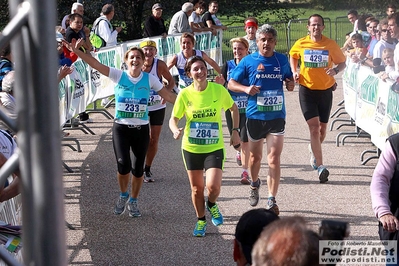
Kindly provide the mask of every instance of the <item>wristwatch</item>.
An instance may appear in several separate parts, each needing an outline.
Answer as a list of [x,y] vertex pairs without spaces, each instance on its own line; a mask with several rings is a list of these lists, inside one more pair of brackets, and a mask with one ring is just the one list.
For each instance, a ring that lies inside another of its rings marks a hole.
[[232,128],[232,131],[236,130],[239,134],[240,132],[240,128]]

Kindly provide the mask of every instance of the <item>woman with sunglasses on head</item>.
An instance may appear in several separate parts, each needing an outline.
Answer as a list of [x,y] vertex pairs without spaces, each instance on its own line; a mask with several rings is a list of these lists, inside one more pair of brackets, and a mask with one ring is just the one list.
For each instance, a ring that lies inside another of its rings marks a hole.
[[[239,125],[241,142],[240,149],[237,150],[236,159],[238,165],[242,166],[242,170],[240,182],[243,184],[250,184],[250,179],[248,171],[249,150],[248,145],[248,138],[246,126],[246,109],[248,102],[248,95],[244,92],[236,92],[229,90],[229,92],[236,104],[239,110],[239,116],[240,120]],[[249,44],[247,40],[242,37],[238,37],[230,40],[234,58],[226,62],[225,63],[222,68],[222,74],[227,83],[230,79],[230,76],[232,72],[238,64],[245,56],[249,54]],[[229,110],[226,110],[226,120],[228,127],[230,134],[233,128],[232,123],[231,114]],[[245,84],[249,85],[248,80]]]
[[[117,162],[117,178],[120,190],[120,193],[113,213],[120,216],[125,210],[126,204],[130,217],[141,217],[137,201],[142,184],[144,171],[143,167],[150,139],[149,129],[148,108],[148,104],[151,90],[155,91],[164,99],[169,102],[174,103],[176,95],[164,87],[157,77],[148,73],[142,71],[145,57],[144,53],[141,48],[136,47],[132,47],[124,54],[124,61],[127,66],[127,71],[122,70],[107,66],[102,64],[89,54],[86,54],[79,50],[82,40],[81,38],[77,41],[73,40],[71,44],[72,50],[84,61],[102,74],[110,78],[116,85],[114,90],[115,94],[115,118],[112,131],[112,138],[114,150]],[[128,186],[131,173],[133,174],[130,195],[129,194]],[[134,166],[132,162],[130,155],[132,149]]]
[[[180,91],[176,100],[169,123],[170,130],[171,130],[175,139],[179,139],[182,134],[183,128],[179,128],[178,123],[185,115],[186,123],[182,140],[182,152],[183,158],[191,186],[191,196],[198,220],[192,235],[200,237],[205,236],[207,222],[205,216],[205,208],[209,211],[212,217],[212,223],[216,226],[223,224],[223,217],[216,203],[221,187],[223,166],[225,155],[222,127],[221,114],[223,108],[225,110],[230,109],[233,122],[233,127],[230,144],[235,146],[239,145],[240,141],[238,132],[239,118],[238,108],[228,92],[223,86],[207,80],[207,70],[205,61],[202,57],[194,56],[187,60],[184,70],[187,76],[193,79],[193,83],[189,86]],[[224,81],[223,77],[217,77],[215,81],[223,85]],[[204,190],[206,185],[208,193],[208,198],[205,204]],[[203,175],[205,169],[205,182]]]

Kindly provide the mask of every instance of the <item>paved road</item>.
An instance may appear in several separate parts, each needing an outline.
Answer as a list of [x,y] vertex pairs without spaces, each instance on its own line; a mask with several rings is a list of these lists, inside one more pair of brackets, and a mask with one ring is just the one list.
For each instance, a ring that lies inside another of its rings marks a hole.
[[[228,148],[221,194],[218,202],[226,223],[218,228],[209,223],[206,238],[196,238],[191,236],[196,220],[195,213],[191,203],[189,182],[181,159],[180,142],[174,140],[167,126],[163,128],[158,156],[152,169],[156,182],[143,185],[139,201],[142,218],[130,218],[127,213],[121,216],[115,216],[112,212],[118,193],[116,178],[116,168],[111,139],[111,129],[112,121],[99,114],[92,114],[95,123],[88,125],[96,135],[85,134],[79,130],[70,131],[71,136],[79,139],[83,152],[77,153],[64,146],[64,161],[76,172],[72,173],[64,172],[66,195],[65,204],[67,221],[77,228],[74,230],[66,229],[69,265],[234,265],[232,254],[234,232],[237,221],[244,212],[252,208],[248,202],[249,187],[239,184],[240,168],[236,165],[233,148]],[[374,149],[369,140],[353,138],[347,139],[344,146],[336,147],[335,140],[337,134],[344,131],[353,132],[354,128],[345,126],[338,130],[335,129],[341,123],[336,123],[333,131],[329,132],[323,147],[325,164],[330,168],[330,182],[320,185],[315,171],[311,170],[307,148],[308,142],[308,130],[299,108],[297,88],[295,92],[286,92],[287,106],[287,119],[285,141],[282,157],[282,176],[277,200],[282,216],[303,215],[315,231],[320,221],[327,218],[350,222],[351,229],[350,239],[377,240],[376,220],[373,216],[369,192],[369,185],[376,160],[372,160],[364,167],[360,162],[360,154],[364,149]],[[334,107],[343,98],[341,85],[334,94]],[[261,188],[261,200],[258,206],[265,207],[267,190],[265,185]],[[264,185],[267,173],[267,164],[264,158],[260,175]],[[167,119],[169,119],[171,106],[167,107]],[[225,143],[228,136],[225,128]]]

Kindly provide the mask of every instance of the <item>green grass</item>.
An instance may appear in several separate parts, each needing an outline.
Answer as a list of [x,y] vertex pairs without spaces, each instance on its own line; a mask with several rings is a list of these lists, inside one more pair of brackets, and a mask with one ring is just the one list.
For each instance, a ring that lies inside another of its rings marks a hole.
[[[276,21],[278,20],[274,17],[267,17],[269,20],[268,24],[272,24],[278,33],[278,38],[275,50],[281,53],[288,54],[291,47],[298,38],[304,37],[307,33],[307,20],[310,15],[315,14],[321,15],[325,20],[325,28],[323,32],[324,35],[332,39],[336,40],[341,47],[345,41],[345,37],[346,33],[351,32],[353,28],[352,24],[348,20],[346,15],[348,10],[343,10],[325,11],[313,9],[300,9],[303,14],[297,20],[293,20],[290,24]],[[232,59],[233,57],[229,41],[231,38],[244,36],[246,34],[242,23],[233,23],[223,34],[223,59],[224,61]],[[225,25],[232,21],[230,17],[228,21],[226,16],[218,17]]]

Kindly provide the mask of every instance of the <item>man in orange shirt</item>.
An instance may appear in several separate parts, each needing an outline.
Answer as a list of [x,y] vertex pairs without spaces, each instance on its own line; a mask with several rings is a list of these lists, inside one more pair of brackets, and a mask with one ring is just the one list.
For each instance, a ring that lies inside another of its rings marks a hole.
[[[322,151],[321,144],[324,140],[326,136],[326,129],[332,105],[332,93],[336,87],[335,76],[346,67],[345,58],[337,43],[321,34],[325,27],[323,17],[317,14],[309,16],[307,28],[309,33],[306,37],[298,39],[290,51],[290,63],[295,81],[299,83],[299,97],[301,109],[310,131],[310,138],[309,151],[311,154],[311,166],[318,171],[318,176],[321,184],[328,181],[329,172],[323,164]],[[300,68],[298,72],[298,61],[301,61]]]

